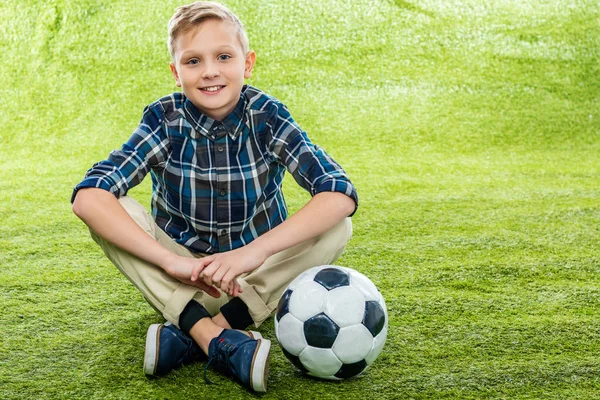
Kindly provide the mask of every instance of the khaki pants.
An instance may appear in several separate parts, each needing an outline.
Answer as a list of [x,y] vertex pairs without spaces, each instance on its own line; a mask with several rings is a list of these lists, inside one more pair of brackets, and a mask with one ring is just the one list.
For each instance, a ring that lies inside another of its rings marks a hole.
[[[346,218],[326,233],[269,257],[263,265],[250,273],[241,275],[238,279],[243,291],[238,297],[248,306],[250,314],[257,328],[276,309],[280,296],[291,281],[302,272],[314,266],[332,264],[342,253],[352,233],[352,226],[350,218]],[[92,232],[92,237],[101,247],[110,260],[133,284],[143,295],[148,302],[169,321],[178,326],[179,316],[189,301],[193,299],[203,305],[211,315],[218,315],[220,307],[228,302],[231,298],[221,291],[221,298],[214,298],[204,293],[201,289],[181,283],[158,267],[140,259],[101,238]],[[156,225],[151,215],[140,203],[127,195],[118,200],[140,227],[164,246],[176,254],[188,257],[203,257],[204,255],[193,253],[183,246],[174,241]]]

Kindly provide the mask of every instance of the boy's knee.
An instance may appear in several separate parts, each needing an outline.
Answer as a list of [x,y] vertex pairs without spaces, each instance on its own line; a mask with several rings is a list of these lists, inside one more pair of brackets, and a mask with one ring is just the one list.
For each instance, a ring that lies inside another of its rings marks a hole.
[[122,207],[126,210],[129,215],[133,217],[135,215],[140,214],[147,210],[137,201],[133,198],[129,196],[121,196],[118,200]]
[[328,263],[333,263],[343,252],[352,235],[352,222],[350,216],[341,221],[325,234],[325,245],[327,249],[325,254],[327,254],[325,262]]
[[331,233],[337,245],[336,247],[343,247],[347,244],[350,239],[352,235],[352,221],[350,217],[346,217],[340,222],[332,229]]
[[151,235],[153,235],[154,227],[154,221],[151,215],[147,209],[136,200],[129,196],[123,196],[119,198],[119,202],[121,205],[134,221],[145,231]]

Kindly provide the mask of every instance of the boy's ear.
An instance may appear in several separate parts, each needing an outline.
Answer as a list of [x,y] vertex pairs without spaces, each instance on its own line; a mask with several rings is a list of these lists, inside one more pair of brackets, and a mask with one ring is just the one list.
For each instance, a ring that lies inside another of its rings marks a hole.
[[177,87],[181,87],[181,83],[179,77],[179,75],[174,63],[172,61],[170,64],[170,68],[173,75],[176,81],[176,83]]
[[252,74],[252,70],[256,60],[256,55],[254,51],[250,50],[246,56],[245,63],[244,78],[250,78]]

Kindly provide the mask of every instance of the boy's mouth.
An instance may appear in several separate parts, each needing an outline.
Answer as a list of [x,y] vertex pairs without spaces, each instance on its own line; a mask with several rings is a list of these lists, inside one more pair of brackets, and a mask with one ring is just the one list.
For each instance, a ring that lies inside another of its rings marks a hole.
[[215,93],[219,91],[224,88],[225,88],[225,86],[219,85],[214,85],[216,86],[203,87],[199,89],[203,92],[210,93]]

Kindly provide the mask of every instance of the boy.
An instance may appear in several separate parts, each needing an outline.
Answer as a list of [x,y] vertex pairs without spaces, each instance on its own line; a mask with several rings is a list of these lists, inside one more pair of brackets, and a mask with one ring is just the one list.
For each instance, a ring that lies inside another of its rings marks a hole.
[[[184,92],[171,94],[146,107],[140,125],[121,149],[111,152],[108,159],[94,165],[72,194],[73,210],[88,226],[94,239],[113,263],[142,293],[148,302],[169,321],[165,324],[152,324],[147,332],[144,371],[150,375],[162,375],[183,364],[208,357],[208,364],[232,375],[245,386],[259,392],[266,392],[270,342],[256,332],[242,330],[253,324],[257,327],[275,310],[279,297],[291,280],[304,270],[317,265],[330,264],[340,255],[351,235],[350,218],[357,208],[357,193],[343,170],[298,127],[284,105],[259,90],[243,84],[251,75],[256,56],[248,47],[248,40],[240,20],[224,6],[210,2],[197,2],[178,8],[169,23],[169,49],[172,57],[171,70],[177,85]],[[281,186],[286,168],[313,197],[302,209],[288,219]],[[152,214],[126,194],[149,173],[153,180]]]

